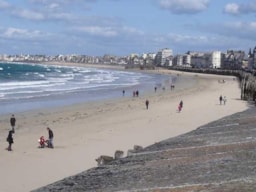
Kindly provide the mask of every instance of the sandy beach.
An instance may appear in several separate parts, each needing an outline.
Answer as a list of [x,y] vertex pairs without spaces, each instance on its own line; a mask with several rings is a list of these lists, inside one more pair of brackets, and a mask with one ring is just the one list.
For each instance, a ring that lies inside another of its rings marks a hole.
[[[26,192],[43,186],[88,169],[97,166],[95,159],[101,155],[108,155],[113,156],[115,150],[123,150],[126,155],[127,150],[133,148],[133,145],[140,145],[145,147],[159,141],[185,133],[207,123],[235,113],[246,110],[248,106],[246,102],[240,100],[240,91],[238,83],[233,77],[189,73],[175,72],[163,70],[159,70],[158,73],[170,73],[182,76],[188,75],[195,79],[197,83],[192,88],[176,90],[159,90],[146,95],[142,95],[137,98],[127,96],[118,100],[111,100],[94,103],[87,103],[65,107],[15,114],[17,121],[16,131],[14,135],[14,140],[13,151],[10,152],[4,149],[7,147],[6,137],[10,128],[9,121],[11,115],[0,116],[1,128],[1,136],[0,165],[1,169],[0,176],[1,181],[0,191],[9,192]],[[48,136],[46,128],[48,126],[54,131],[54,149],[38,149],[38,140],[41,135]],[[219,100],[219,95],[226,96],[227,100],[226,105],[220,105]],[[181,112],[177,112],[178,105],[181,99],[185,103]],[[149,99],[149,110],[145,109],[145,99]],[[223,79],[226,83],[220,83]]]

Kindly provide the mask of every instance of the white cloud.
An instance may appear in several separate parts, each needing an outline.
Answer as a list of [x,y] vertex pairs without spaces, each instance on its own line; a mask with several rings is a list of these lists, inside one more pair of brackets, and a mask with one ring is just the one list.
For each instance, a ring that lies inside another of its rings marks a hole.
[[209,0],[159,0],[159,3],[161,7],[170,11],[173,13],[180,14],[192,14],[200,12],[205,10],[206,9],[207,9],[209,2]]
[[39,31],[38,30],[30,31],[26,29],[14,28],[7,28],[6,30],[2,31],[2,33],[0,35],[5,38],[18,39],[16,38],[21,39],[30,39],[37,38],[41,36],[43,36],[43,34]]
[[76,18],[72,15],[68,13],[63,13],[65,12],[61,13],[52,13],[48,15],[48,19],[51,19],[64,20],[68,21],[69,19],[69,21],[74,19]]
[[256,34],[256,22],[243,22],[237,21],[239,22],[235,22],[229,23],[225,25],[226,29],[227,30],[231,33],[229,34],[235,35],[239,37],[247,38],[251,39],[255,41],[256,39],[255,32]]
[[168,33],[168,38],[175,42],[198,42],[196,43],[203,42],[207,42],[209,39],[205,36],[194,36],[186,35],[176,34],[170,33],[169,35]]
[[246,3],[239,4],[235,3],[230,3],[225,6],[224,11],[225,13],[233,15],[248,14],[252,13],[256,13],[256,1],[254,0],[252,0]]
[[239,5],[235,3],[229,3],[231,4],[227,4],[224,9],[224,12],[229,14],[233,14],[234,15],[239,14],[240,10],[239,12]]
[[123,27],[123,31],[126,33],[140,35],[144,35],[144,32],[135,28],[131,27],[125,27],[127,26]]
[[4,9],[10,7],[10,5],[7,1],[1,0],[0,1],[0,9]]
[[89,27],[80,27],[76,28],[78,31],[87,33],[91,35],[102,36],[106,37],[110,37],[117,36],[118,33],[113,28],[109,27],[92,26],[91,26],[87,26]]
[[48,8],[49,6],[49,9],[56,9],[60,7],[61,6],[57,3],[53,3],[49,4]]
[[228,22],[220,24],[220,23],[213,24],[207,25],[201,25],[195,26],[196,28],[201,30],[202,31],[210,34],[214,34],[216,36],[221,36],[226,38],[235,39],[240,39],[241,43],[243,41],[248,41],[255,42],[256,40],[256,35],[255,37],[256,31],[256,22],[249,22],[241,21],[237,21],[235,22]]
[[43,14],[38,11],[27,10],[23,9],[24,10],[19,10],[15,9],[12,13],[14,15],[25,19],[34,20],[41,20],[45,19],[45,18],[44,14]]

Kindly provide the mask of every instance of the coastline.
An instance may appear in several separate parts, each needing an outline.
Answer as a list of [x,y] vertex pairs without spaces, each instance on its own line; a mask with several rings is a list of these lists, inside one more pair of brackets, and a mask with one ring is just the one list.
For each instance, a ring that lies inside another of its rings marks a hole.
[[[188,75],[196,79],[197,83],[193,88],[176,90],[170,93],[170,90],[160,91],[155,94],[149,94],[136,98],[129,97],[116,100],[112,100],[73,105],[54,109],[38,110],[19,114],[15,114],[17,118],[17,130],[14,136],[14,151],[10,153],[4,150],[0,151],[1,158],[1,166],[2,172],[0,176],[4,184],[0,188],[1,191],[28,191],[48,184],[68,176],[73,175],[97,165],[94,159],[101,155],[113,155],[114,151],[118,149],[126,151],[136,145],[140,145],[144,147],[168,138],[173,137],[192,130],[202,125],[218,119],[247,109],[246,102],[239,100],[240,92],[237,81],[233,81],[233,77],[199,74],[187,73],[165,70],[153,71],[163,74],[171,74]],[[53,129],[55,136],[55,149],[38,149],[37,139],[42,135],[47,136],[46,127],[48,126]],[[2,135],[6,135],[9,125],[9,116],[4,116],[0,118],[4,129]],[[226,95],[228,100],[226,106],[220,106],[218,102],[218,98],[220,94]],[[177,105],[181,98],[184,102],[184,108],[181,113],[177,113]],[[145,99],[150,99],[149,110],[145,110]],[[225,79],[226,83],[222,84],[218,83],[218,79]],[[2,146],[7,146],[5,139],[1,140]],[[22,176],[26,173],[26,177]]]
[[[140,72],[124,70],[123,67],[115,66],[114,67],[103,65],[98,66],[86,65],[67,63],[62,63],[32,64],[28,63],[25,67],[38,69],[39,73],[35,73],[35,77],[31,74],[24,74],[24,87],[21,88],[18,83],[12,87],[7,83],[3,82],[3,84],[0,104],[1,104],[0,114],[3,115],[5,114],[16,113],[37,109],[53,107],[60,107],[64,105],[70,105],[78,103],[97,101],[110,98],[118,98],[122,97],[122,91],[125,89],[127,93],[133,90],[139,89],[142,94],[145,91],[153,89],[155,84],[164,81],[165,78],[171,78],[153,74],[148,74]],[[99,74],[99,76],[93,76],[91,80],[89,76],[95,73]],[[34,80],[30,82],[25,80],[31,76]],[[14,67],[20,65],[17,63],[13,63]],[[9,88],[5,90],[4,86],[9,86]],[[12,73],[12,67],[10,67],[10,73]],[[81,77],[81,81],[76,81]],[[46,68],[49,73],[44,71]],[[50,75],[53,71],[53,77]],[[41,66],[45,64],[45,68]],[[63,74],[64,70],[67,74]],[[37,77],[39,81],[35,81]],[[7,68],[7,65],[2,67]],[[8,68],[6,74],[8,75]],[[40,65],[37,68],[36,65]],[[32,69],[28,69],[29,72]],[[40,88],[42,84],[42,89]]]

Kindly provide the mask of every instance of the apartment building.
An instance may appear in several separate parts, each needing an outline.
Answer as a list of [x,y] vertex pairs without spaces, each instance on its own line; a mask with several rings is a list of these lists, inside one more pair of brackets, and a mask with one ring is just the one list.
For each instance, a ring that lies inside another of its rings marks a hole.
[[244,60],[246,59],[246,55],[244,51],[238,50],[239,51],[232,50],[228,50],[226,54],[224,56],[222,67],[224,69],[241,69],[243,65]]
[[221,68],[222,60],[222,55],[220,51],[215,51],[207,53],[201,52],[189,52],[189,53],[191,56],[191,66],[197,68]]
[[156,54],[155,61],[156,65],[161,66],[172,66],[172,62],[173,52],[172,50],[168,48],[165,48],[161,50]]

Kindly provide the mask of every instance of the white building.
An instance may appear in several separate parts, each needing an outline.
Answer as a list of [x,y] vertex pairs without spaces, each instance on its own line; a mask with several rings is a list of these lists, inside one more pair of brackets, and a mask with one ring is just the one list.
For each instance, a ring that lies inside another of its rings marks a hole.
[[221,52],[219,51],[213,51],[212,53],[211,64],[212,62],[212,67],[215,68],[221,68]]
[[157,53],[156,58],[156,64],[162,66],[168,66],[172,65],[172,62],[170,62],[170,58],[172,57],[173,53],[174,52],[170,49],[166,48],[161,50]]
[[179,66],[190,67],[191,65],[191,55],[189,54],[185,54],[183,55],[176,55],[174,59],[174,65]]
[[212,51],[214,52],[206,53],[199,52],[195,53],[195,52],[191,54],[191,63],[194,67],[201,68],[221,68],[221,52],[219,51]]

